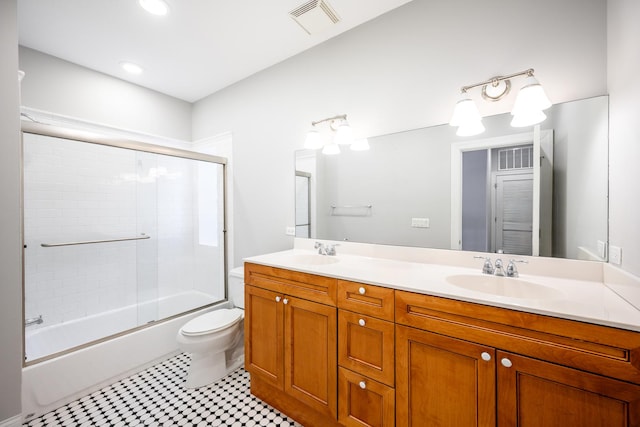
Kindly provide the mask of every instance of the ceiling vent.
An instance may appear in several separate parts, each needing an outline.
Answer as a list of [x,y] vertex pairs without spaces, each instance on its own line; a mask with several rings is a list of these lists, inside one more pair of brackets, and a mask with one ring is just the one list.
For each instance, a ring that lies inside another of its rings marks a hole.
[[324,0],[311,0],[298,7],[290,12],[291,17],[309,34],[316,34],[337,23],[341,20],[333,8]]

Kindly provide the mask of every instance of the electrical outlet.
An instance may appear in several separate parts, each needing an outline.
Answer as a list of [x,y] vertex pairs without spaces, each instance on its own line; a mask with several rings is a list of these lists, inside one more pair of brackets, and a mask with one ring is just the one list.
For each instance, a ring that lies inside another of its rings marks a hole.
[[286,229],[285,234],[289,236],[295,236],[296,232],[296,231],[295,227],[291,227],[287,226]]
[[610,247],[609,254],[609,259],[610,263],[618,265],[622,264],[621,263],[621,249],[620,247],[611,245]]

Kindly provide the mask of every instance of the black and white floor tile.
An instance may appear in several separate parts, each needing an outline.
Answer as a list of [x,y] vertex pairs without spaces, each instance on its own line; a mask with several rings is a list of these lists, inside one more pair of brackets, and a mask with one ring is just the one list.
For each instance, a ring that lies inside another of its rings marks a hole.
[[148,369],[111,385],[40,417],[24,423],[23,427],[55,426],[108,427],[118,427],[213,426],[224,426],[243,427],[256,426],[301,427],[300,425],[249,393],[249,374],[241,368],[214,384],[196,389],[186,389],[182,387],[189,363],[189,355],[181,354]]

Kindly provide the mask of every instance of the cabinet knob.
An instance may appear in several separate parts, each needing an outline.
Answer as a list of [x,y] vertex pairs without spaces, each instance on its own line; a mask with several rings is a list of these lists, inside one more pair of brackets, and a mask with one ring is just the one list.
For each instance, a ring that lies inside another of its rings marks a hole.
[[284,305],[288,304],[289,300],[286,298],[283,299],[283,304],[286,304]]
[[359,287],[359,290],[358,290],[361,295],[364,295],[366,293],[366,289],[363,287]]
[[365,388],[366,390],[366,382],[364,381],[360,381],[359,383],[359,387],[364,390]]
[[508,368],[512,367],[512,362],[507,358],[503,358],[501,359],[501,363],[504,367]]
[[481,355],[482,360],[486,361],[490,361],[491,359],[491,355],[487,352],[482,352]]
[[365,320],[364,319],[360,319],[359,318],[358,323],[361,326],[365,326],[366,324]]
[[281,297],[280,296],[276,296],[275,299],[276,302],[280,302],[281,301]]

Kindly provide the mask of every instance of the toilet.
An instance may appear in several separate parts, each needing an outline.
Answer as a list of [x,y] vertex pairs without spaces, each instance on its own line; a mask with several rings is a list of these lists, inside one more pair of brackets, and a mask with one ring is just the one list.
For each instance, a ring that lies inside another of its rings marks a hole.
[[217,309],[201,315],[187,322],[179,331],[177,335],[178,346],[184,352],[191,353],[191,361],[184,387],[189,388],[197,388],[213,383],[244,364],[244,321],[244,274],[243,267],[230,270],[228,284],[229,299],[234,308]]

